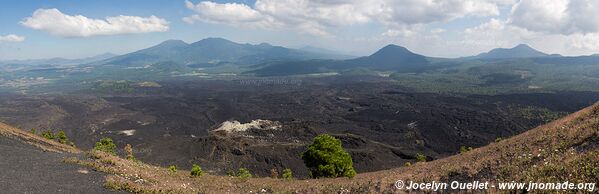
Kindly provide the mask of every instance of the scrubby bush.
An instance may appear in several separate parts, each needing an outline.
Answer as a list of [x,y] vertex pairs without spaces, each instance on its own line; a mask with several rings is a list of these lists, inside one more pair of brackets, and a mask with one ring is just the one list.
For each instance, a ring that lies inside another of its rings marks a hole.
[[56,135],[56,137],[59,142],[59,143],[63,144],[67,144],[69,142],[68,138],[65,133],[64,131],[60,130]]
[[231,170],[228,170],[227,173],[228,176],[236,176],[236,175],[235,171]]
[[192,177],[199,177],[203,176],[204,173],[200,166],[196,164],[193,164],[192,168],[190,173]]
[[419,162],[425,162],[427,161],[427,157],[423,154],[421,153],[417,153],[415,157],[416,161]]
[[237,177],[242,178],[251,178],[252,176],[252,175],[248,169],[244,168],[239,168],[237,173],[236,174]]
[[54,135],[53,131],[49,130],[45,130],[47,131],[42,132],[42,137],[47,138],[45,139],[53,140],[55,139],[55,135]]
[[314,138],[313,142],[301,156],[304,162],[309,169],[310,173],[313,178],[326,177],[354,177],[356,173],[353,167],[353,163],[350,154],[345,151],[342,146],[341,141],[327,134],[323,134]]
[[285,179],[293,179],[293,177],[291,169],[287,168],[283,170],[282,173],[282,178]]
[[471,147],[461,146],[459,150],[459,153],[462,154],[472,150],[473,148]]
[[274,179],[278,178],[279,174],[278,169],[276,168],[272,168],[270,171],[270,177]]
[[172,165],[167,168],[169,172],[173,173],[177,172],[177,167],[174,165]]
[[35,134],[37,134],[37,130],[35,128],[31,128],[30,133]]
[[408,167],[412,165],[410,162],[406,162],[405,164],[404,162],[404,166]]
[[115,155],[116,155],[116,146],[111,138],[102,138],[100,141],[95,143],[94,150],[102,151],[108,153]]

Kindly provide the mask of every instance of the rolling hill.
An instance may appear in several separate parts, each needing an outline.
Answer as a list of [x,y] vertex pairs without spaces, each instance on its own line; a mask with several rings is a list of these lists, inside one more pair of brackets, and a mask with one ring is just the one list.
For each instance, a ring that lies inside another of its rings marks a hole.
[[427,59],[428,58],[422,55],[416,54],[408,50],[407,48],[395,45],[389,45],[382,48],[370,56],[362,57],[350,60],[346,60],[344,64],[337,67],[340,68],[351,68],[360,67],[367,68],[375,70],[391,70],[408,72],[413,71],[417,71],[421,69],[425,66],[429,64]]
[[481,59],[505,59],[524,58],[528,58],[541,57],[550,56],[547,54],[536,50],[528,45],[524,44],[520,44],[512,48],[496,48],[486,53],[482,53],[474,57],[474,58]]

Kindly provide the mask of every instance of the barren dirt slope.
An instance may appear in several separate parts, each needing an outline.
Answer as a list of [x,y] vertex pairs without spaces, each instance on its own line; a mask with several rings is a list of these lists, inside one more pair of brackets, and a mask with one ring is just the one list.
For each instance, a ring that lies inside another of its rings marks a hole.
[[84,157],[78,149],[52,141],[47,140],[40,137],[13,127],[0,123],[0,173],[0,193],[100,193],[115,192],[103,188],[104,178],[103,173],[99,172],[77,165],[62,162],[63,158],[68,157]]

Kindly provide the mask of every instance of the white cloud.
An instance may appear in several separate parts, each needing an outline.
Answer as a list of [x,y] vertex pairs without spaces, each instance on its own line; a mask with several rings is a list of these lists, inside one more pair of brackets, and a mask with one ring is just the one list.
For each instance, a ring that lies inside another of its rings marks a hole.
[[1,36],[0,37],[0,42],[21,42],[25,40],[25,37],[16,35],[14,34],[7,34],[9,35]]
[[[196,21],[215,23],[220,23],[237,26],[246,26],[270,29],[293,28],[309,34],[327,36],[330,27],[346,26],[376,22],[382,24],[388,28],[386,35],[405,34],[412,26],[436,22],[442,22],[470,16],[494,16],[499,15],[498,0],[448,0],[441,1],[433,0],[257,0],[253,6],[237,3],[217,3],[209,1],[202,1],[196,4],[186,0],[186,6],[195,13],[182,19],[190,24]],[[503,2],[507,0],[499,0]]]
[[599,10],[599,1],[593,0],[522,0],[512,7],[510,18],[510,23],[514,25],[534,31],[549,33],[555,33],[567,35],[579,33],[590,33],[599,32]]
[[38,9],[33,13],[31,17],[24,18],[21,22],[22,25],[33,29],[45,31],[55,36],[70,37],[86,37],[102,35],[131,34],[153,32],[163,32],[169,29],[167,20],[154,16],[146,17],[119,15],[121,16],[107,17],[104,19],[93,19],[80,15],[68,15],[64,14],[57,9]]

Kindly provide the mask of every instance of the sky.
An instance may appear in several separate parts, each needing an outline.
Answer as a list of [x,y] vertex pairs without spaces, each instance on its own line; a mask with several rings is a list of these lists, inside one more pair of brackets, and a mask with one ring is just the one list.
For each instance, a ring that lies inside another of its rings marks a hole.
[[0,4],[0,60],[54,58],[52,57],[81,58],[106,53],[123,54],[152,46],[169,39],[178,39],[191,43],[209,37],[222,37],[236,42],[258,44],[263,42],[293,48],[310,46],[328,49],[356,56],[368,55],[390,43],[406,47],[414,52],[435,57],[458,57],[475,55],[497,47],[508,48],[524,43],[549,54],[576,55],[599,54],[599,1],[595,0],[215,0],[211,1],[193,0],[57,0],[49,1],[27,0],[2,0]]

